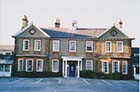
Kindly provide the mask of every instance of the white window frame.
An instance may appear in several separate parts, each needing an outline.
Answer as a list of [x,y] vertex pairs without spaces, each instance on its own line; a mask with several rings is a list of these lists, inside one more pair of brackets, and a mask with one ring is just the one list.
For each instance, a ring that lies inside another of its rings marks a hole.
[[[43,72],[43,59],[37,59],[36,62],[36,71],[39,72]],[[38,69],[38,62],[41,61],[41,68]]]
[[[59,52],[60,48],[60,41],[58,40],[53,40],[53,44],[52,48],[54,52]],[[55,46],[56,46],[56,47],[55,48]]]
[[[112,52],[112,45],[111,41],[105,41],[105,52]],[[106,49],[108,48],[106,44],[109,42],[110,44],[110,51]]]
[[[86,70],[87,70],[93,70],[93,60],[86,60]],[[89,69],[87,65],[88,65],[88,61],[89,62],[91,63],[90,68],[91,69]]]
[[[86,52],[93,52],[93,41],[86,41],[86,46]],[[91,50],[88,50],[87,48],[90,47],[91,47]],[[88,46],[88,43],[92,44],[90,45],[92,46]]]
[[[18,72],[23,71],[24,62],[23,59],[18,59],[18,71],[20,71]],[[21,67],[22,66],[20,70],[20,61],[22,61],[21,65],[22,63]]]
[[[116,44],[116,48],[117,52],[118,52],[122,53],[123,51],[123,41],[117,41]],[[122,44],[120,48],[119,46],[119,42],[120,43]],[[121,47],[121,51],[120,49]]]
[[115,69],[114,64],[114,62],[117,62],[118,64],[117,70],[118,68],[117,72],[120,72],[120,62],[117,60],[112,60],[112,73],[116,72],[115,71],[114,67]]
[[[29,39],[23,39],[23,51],[29,51],[30,41]],[[26,50],[25,42],[28,41],[28,45],[27,46],[28,48]]]
[[35,41],[34,39],[34,51],[40,51],[41,49],[41,40],[36,39]]
[[[122,74],[125,74],[123,75],[128,74],[128,61],[124,60],[126,61],[122,61]],[[125,73],[123,69],[124,69],[124,64],[125,66],[125,70],[126,68]]]
[[[102,61],[102,72],[106,74],[109,74],[109,62],[107,61]],[[105,72],[104,62],[105,63],[107,63],[107,72]]]
[[[52,72],[59,72],[59,60],[55,59],[53,59],[52,62]],[[58,70],[54,70],[54,62],[58,62],[57,69]]]
[[[69,43],[69,52],[76,52],[76,40],[70,40]],[[71,43],[74,42],[75,43],[74,46],[74,50],[71,50]]]
[[[33,59],[26,59],[26,68],[26,72],[32,72],[33,70]],[[28,71],[27,68],[28,70],[28,65],[27,64],[28,60],[31,60],[32,62],[32,66],[31,71]]]

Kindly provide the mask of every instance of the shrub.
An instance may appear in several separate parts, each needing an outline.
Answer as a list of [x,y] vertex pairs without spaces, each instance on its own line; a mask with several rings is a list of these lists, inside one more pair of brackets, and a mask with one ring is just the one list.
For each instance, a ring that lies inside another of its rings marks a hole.
[[109,75],[109,79],[115,79],[116,80],[121,79],[121,74],[119,72],[115,72]]
[[59,72],[57,73],[51,72],[17,72],[15,73],[11,76],[18,77],[28,77],[33,78],[46,77],[61,77],[63,75]]
[[80,77],[87,78],[94,78],[95,74],[95,72],[90,70],[85,70],[80,72]]

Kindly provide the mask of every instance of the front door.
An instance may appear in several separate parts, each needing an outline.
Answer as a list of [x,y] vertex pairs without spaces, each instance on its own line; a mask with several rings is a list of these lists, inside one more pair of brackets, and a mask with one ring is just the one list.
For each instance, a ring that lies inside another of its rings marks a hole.
[[69,64],[69,76],[71,77],[75,77],[75,64]]

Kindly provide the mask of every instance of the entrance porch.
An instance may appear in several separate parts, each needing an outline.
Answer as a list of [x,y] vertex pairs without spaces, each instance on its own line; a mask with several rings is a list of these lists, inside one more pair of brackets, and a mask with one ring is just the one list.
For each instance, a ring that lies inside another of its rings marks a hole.
[[62,56],[63,61],[62,62],[62,73],[63,77],[67,78],[68,76],[71,77],[75,77],[79,78],[80,76],[80,70],[82,70],[82,57],[74,56]]

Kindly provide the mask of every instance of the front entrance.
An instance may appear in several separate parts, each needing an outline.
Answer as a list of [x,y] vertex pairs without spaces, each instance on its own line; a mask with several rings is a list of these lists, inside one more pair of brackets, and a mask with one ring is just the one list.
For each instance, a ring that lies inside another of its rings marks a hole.
[[75,77],[75,64],[69,64],[69,76],[71,77]]

